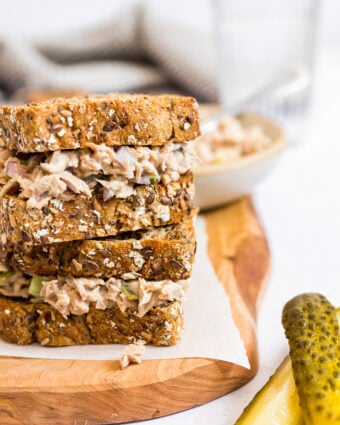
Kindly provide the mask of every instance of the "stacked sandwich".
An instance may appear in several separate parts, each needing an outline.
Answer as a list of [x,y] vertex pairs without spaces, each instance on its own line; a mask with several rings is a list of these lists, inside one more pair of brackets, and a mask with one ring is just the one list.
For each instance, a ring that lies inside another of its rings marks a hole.
[[192,220],[194,215],[192,161],[187,142],[196,138],[199,133],[197,106],[193,98],[176,96],[114,95],[60,99],[21,106],[0,106],[0,230],[1,234],[0,307],[0,335],[4,340],[19,344],[26,344],[36,341],[48,346],[84,344],[130,343],[140,340],[157,345],[172,345],[179,340],[183,326],[182,303],[190,276],[195,252],[195,238]]

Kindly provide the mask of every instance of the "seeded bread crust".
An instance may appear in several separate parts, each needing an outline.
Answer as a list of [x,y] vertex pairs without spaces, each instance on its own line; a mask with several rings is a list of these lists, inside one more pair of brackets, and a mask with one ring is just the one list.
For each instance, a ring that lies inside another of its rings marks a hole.
[[176,142],[182,142],[195,139],[200,134],[197,104],[195,98],[171,95],[148,95],[111,94],[103,95],[56,99],[43,102],[17,106],[0,106],[0,146],[20,152],[42,152],[85,147],[89,141],[99,144],[104,143],[109,146],[130,145],[136,146],[145,145],[162,145],[169,141]]
[[7,342],[21,345],[25,345],[37,342],[45,346],[62,346],[96,344],[128,344],[140,340],[158,346],[167,346],[174,345],[180,340],[183,328],[183,316],[181,303],[177,301],[168,302],[153,308],[142,317],[137,317],[132,309],[123,313],[118,307],[106,310],[97,310],[91,307],[89,313],[77,316],[72,315],[65,319],[51,305],[40,303],[33,303],[22,300],[0,296],[0,338]]
[[191,275],[196,246],[193,218],[189,218],[178,224],[133,232],[128,232],[111,238],[90,240],[75,241],[42,246],[38,245],[25,250],[18,246],[4,247],[1,257],[5,263],[28,274],[51,275],[71,275],[77,277],[96,277],[100,278],[119,277],[126,273],[135,273],[147,280],[162,280],[169,279],[174,281],[188,279]]
[[52,199],[47,206],[41,209],[27,207],[27,201],[20,199],[16,196],[5,195],[0,202],[0,225],[1,243],[6,246],[7,242],[21,246],[25,249],[31,245],[41,245],[93,238],[112,236],[124,232],[161,226],[180,222],[196,212],[192,204],[193,192],[193,173],[188,173],[175,182],[165,185],[160,184],[139,186],[136,189],[136,194],[124,199],[113,198],[104,202],[99,195],[93,195],[91,199],[80,195],[71,200],[62,202]]

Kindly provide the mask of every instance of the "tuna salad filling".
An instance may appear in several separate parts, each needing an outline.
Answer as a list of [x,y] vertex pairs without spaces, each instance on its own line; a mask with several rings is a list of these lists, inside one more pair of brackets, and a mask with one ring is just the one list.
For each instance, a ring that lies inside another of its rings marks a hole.
[[127,308],[132,308],[137,310],[136,317],[142,317],[153,307],[159,305],[167,301],[177,300],[182,301],[185,297],[186,292],[189,282],[185,280],[174,282],[169,280],[157,281],[147,281],[142,278],[128,280],[113,278],[105,279],[83,278],[76,278],[68,276],[48,281],[42,281],[42,287],[40,294],[44,301],[51,305],[65,317],[71,313],[76,315],[80,315],[88,312],[91,305],[98,309],[103,310],[117,305],[123,313]]
[[206,133],[199,137],[196,142],[189,146],[192,152],[197,158],[194,165],[196,169],[212,164],[225,163],[230,163],[242,157],[257,153],[269,147],[272,142],[270,138],[266,135],[261,127],[257,125],[246,127],[243,126],[240,120],[231,116],[225,116],[218,124],[217,128],[212,132]]
[[129,308],[136,309],[136,316],[141,317],[154,307],[168,301],[176,300],[181,301],[185,299],[187,289],[189,284],[189,280],[173,281],[169,280],[155,281],[148,281],[135,275],[134,273],[127,273],[120,278],[99,279],[95,278],[77,278],[70,276],[65,277],[59,276],[30,276],[3,266],[4,271],[0,271],[0,294],[13,297],[29,298],[33,301],[42,301],[51,305],[66,318],[69,314],[80,315],[87,313],[91,306],[103,310],[117,306],[124,312]]
[[134,194],[136,185],[167,184],[179,180],[180,176],[191,170],[194,156],[189,150],[186,143],[176,144],[170,142],[163,146],[147,147],[130,147],[126,146],[116,147],[109,147],[104,144],[97,145],[89,142],[87,149],[69,150],[43,154],[16,154],[6,149],[0,149],[0,198],[6,194],[18,194],[19,198],[28,200],[28,207],[42,208],[53,198],[63,200],[67,200],[78,194],[82,194],[90,198],[94,191],[100,189],[103,195],[103,200],[106,201],[114,197],[125,198]]

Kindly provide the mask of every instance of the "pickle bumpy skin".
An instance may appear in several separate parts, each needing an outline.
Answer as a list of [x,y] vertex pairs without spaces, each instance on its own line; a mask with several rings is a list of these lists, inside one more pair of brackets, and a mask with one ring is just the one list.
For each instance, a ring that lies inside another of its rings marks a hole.
[[310,293],[300,295],[294,298],[285,305],[282,317],[282,321],[290,347],[290,354],[295,381],[305,422],[306,425],[323,425],[340,424],[340,364],[339,327],[336,309],[325,297],[319,294]]

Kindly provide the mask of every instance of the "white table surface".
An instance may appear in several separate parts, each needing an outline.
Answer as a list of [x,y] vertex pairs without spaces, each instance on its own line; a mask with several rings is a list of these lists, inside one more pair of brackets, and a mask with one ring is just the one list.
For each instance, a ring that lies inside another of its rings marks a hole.
[[254,195],[256,206],[265,228],[271,249],[272,259],[271,278],[260,309],[258,328],[260,369],[256,377],[249,383],[240,389],[207,404],[170,416],[139,423],[151,425],[204,425],[208,423],[216,425],[232,425],[253,396],[264,384],[277,367],[289,350],[281,325],[281,314],[283,306],[291,297],[303,292],[320,292],[327,296],[333,303],[340,306],[340,126],[340,49],[336,51],[322,52],[317,68],[317,74],[314,89],[314,98],[308,126],[302,140],[289,148],[273,173],[259,186]]

